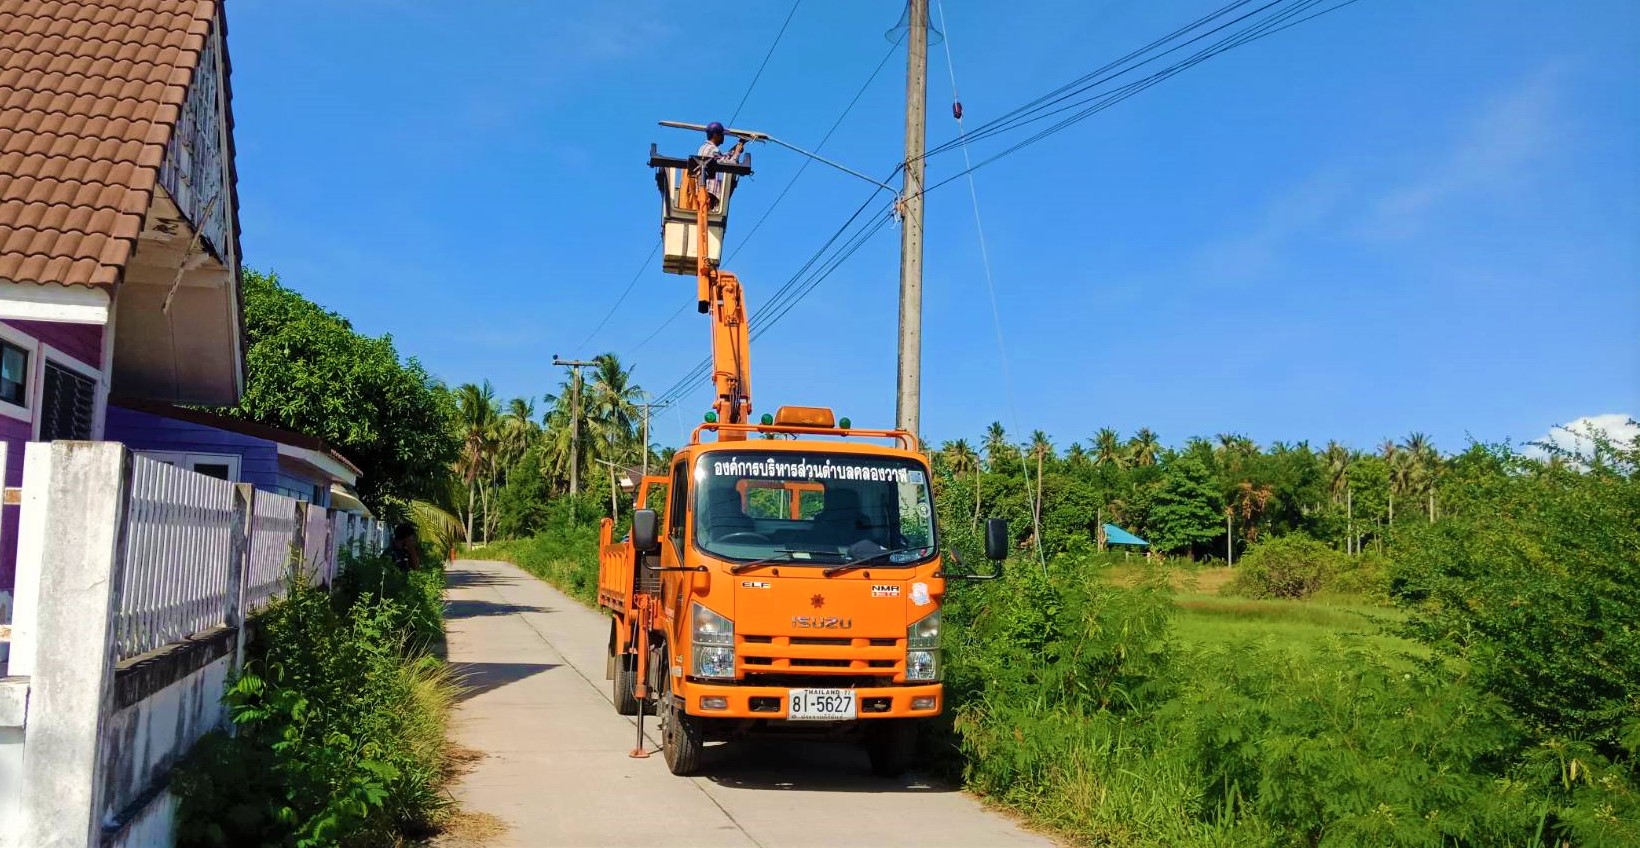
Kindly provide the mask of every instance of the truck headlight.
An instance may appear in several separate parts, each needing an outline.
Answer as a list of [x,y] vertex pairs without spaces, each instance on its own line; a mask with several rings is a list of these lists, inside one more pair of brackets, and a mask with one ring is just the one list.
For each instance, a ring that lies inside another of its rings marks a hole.
[[906,680],[935,681],[939,679],[940,671],[939,652],[940,612],[936,611],[908,627],[907,641]]
[[734,642],[733,624],[731,620],[697,603],[692,605],[691,621],[692,625],[691,640],[694,645],[725,645],[732,646]]
[[706,678],[734,678],[735,672],[733,624],[731,620],[697,603],[692,606],[691,617],[692,660],[691,667],[692,676]]
[[735,672],[734,651],[733,647],[721,646],[698,645],[693,648],[693,661],[692,676],[703,678],[734,678]]
[[940,612],[936,611],[908,627],[908,648],[932,650],[939,648],[940,620]]
[[906,666],[906,679],[921,681],[939,681],[939,652],[930,650],[915,650],[908,652]]

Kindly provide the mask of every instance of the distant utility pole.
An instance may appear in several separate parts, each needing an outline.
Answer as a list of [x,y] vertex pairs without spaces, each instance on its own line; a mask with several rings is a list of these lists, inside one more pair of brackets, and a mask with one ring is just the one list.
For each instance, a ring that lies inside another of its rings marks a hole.
[[582,380],[580,368],[597,365],[594,361],[561,360],[555,354],[552,365],[572,368],[571,408],[572,442],[570,472],[570,492],[572,496],[578,495],[579,487],[578,465],[580,434],[580,392]]
[[905,166],[903,192],[901,199],[902,229],[900,291],[900,325],[897,394],[897,427],[916,435],[920,434],[920,367],[922,288],[924,161],[926,120],[928,0],[908,0],[908,52],[905,129]]
[[650,411],[656,404],[646,402],[641,405],[643,411],[641,447],[642,463],[642,476],[647,478],[648,474],[649,444],[649,433]]

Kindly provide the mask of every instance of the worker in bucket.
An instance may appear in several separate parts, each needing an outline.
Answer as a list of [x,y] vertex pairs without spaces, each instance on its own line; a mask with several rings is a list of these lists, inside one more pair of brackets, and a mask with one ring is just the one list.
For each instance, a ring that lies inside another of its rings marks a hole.
[[[725,127],[720,123],[715,121],[708,124],[705,129],[707,141],[702,144],[696,154],[698,158],[726,162],[733,162],[737,160],[745,145],[745,139],[738,139],[735,145],[726,152],[721,151],[721,146],[725,140]],[[717,210],[721,195],[722,179],[720,174],[708,174],[705,179],[711,209]]]

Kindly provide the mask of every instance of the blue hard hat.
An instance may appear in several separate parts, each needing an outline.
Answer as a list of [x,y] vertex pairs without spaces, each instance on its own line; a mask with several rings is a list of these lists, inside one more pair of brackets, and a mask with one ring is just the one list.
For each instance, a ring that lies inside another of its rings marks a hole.
[[725,127],[720,123],[715,121],[706,125],[705,131],[707,136],[722,135],[725,133]]

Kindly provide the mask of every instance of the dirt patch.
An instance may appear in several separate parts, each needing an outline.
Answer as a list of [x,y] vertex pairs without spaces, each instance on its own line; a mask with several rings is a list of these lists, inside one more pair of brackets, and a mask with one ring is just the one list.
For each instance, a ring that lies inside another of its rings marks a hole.
[[481,751],[450,743],[446,750],[446,770],[448,779],[452,780],[472,772],[479,761],[483,760],[487,755]]
[[444,827],[441,833],[428,844],[437,848],[477,848],[491,845],[511,828],[506,822],[493,814],[481,812],[461,812],[454,815]]

